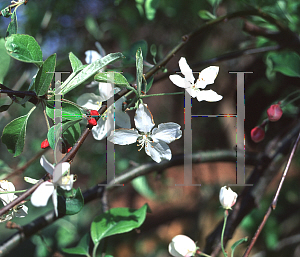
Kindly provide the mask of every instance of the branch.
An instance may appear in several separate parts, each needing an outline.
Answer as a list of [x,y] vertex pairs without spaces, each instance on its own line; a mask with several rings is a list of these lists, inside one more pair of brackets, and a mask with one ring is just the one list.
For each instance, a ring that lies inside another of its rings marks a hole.
[[243,257],[248,257],[255,243],[265,224],[272,211],[275,210],[277,203],[279,194],[286,176],[289,169],[297,147],[300,139],[300,133],[299,133],[290,155],[286,166],[284,171],[280,182],[275,195],[264,217],[255,234],[252,239],[250,244],[244,254]]
[[[234,232],[237,227],[245,216],[249,214],[254,208],[256,208],[268,185],[269,185],[281,168],[288,150],[295,140],[300,130],[300,123],[298,120],[285,134],[285,136],[280,141],[277,137],[270,141],[264,152],[260,158],[247,181],[247,184],[254,184],[251,186],[245,187],[239,196],[237,202],[234,207],[233,210],[228,217],[224,240],[224,245],[226,245],[227,241],[232,238]],[[209,254],[213,257],[217,256],[221,249],[220,243],[221,233],[223,225],[223,220],[216,227],[214,231],[207,237],[204,252]]]
[[[113,184],[124,184],[128,183],[133,179],[139,176],[148,174],[155,171],[161,171],[174,166],[183,165],[184,161],[184,154],[174,156],[170,161],[164,161],[160,163],[157,163],[153,161],[133,168],[127,171],[123,174],[115,178],[113,182],[109,183],[106,187],[97,185],[90,189],[86,190],[83,194],[85,205],[95,199],[102,197],[104,189],[109,191],[116,188]],[[46,214],[36,219],[30,223],[20,228],[18,232],[17,232],[0,245],[0,256],[3,256],[23,241],[54,222],[58,219],[65,216],[60,214],[56,218],[54,211],[51,211]],[[222,150],[217,151],[211,151],[195,153],[192,156],[193,163],[227,162],[236,162],[236,151]],[[257,161],[257,154],[246,153],[246,163],[252,165]],[[107,182],[105,181],[100,184],[104,184]]]

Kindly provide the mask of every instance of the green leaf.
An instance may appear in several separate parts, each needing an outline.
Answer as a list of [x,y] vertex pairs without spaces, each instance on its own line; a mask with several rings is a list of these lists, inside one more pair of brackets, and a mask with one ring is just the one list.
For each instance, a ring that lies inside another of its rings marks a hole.
[[6,17],[10,17],[12,15],[11,11],[9,7],[7,7],[1,10],[1,12],[2,16],[8,18]]
[[200,10],[198,13],[199,17],[203,19],[204,20],[209,20],[216,19],[216,16],[209,12],[210,11],[204,10]]
[[150,77],[147,81],[146,90],[145,89],[146,93],[145,91],[146,94],[151,88],[153,84],[154,78],[154,76]]
[[272,52],[267,55],[267,60],[266,60],[269,65],[269,68],[275,71],[281,72],[282,74],[293,77],[300,77],[300,57],[296,52],[288,51],[284,51],[282,52]]
[[15,157],[21,154],[23,150],[25,142],[26,130],[27,122],[30,115],[36,107],[34,106],[26,115],[19,117],[15,119],[5,126],[2,136],[2,141],[7,147],[9,152],[14,154],[14,158]]
[[152,199],[156,196],[154,192],[149,185],[148,181],[147,180],[146,176],[139,176],[131,181],[131,183],[134,189],[141,195],[147,198]]
[[89,246],[90,238],[89,234],[85,234],[79,242],[77,246],[72,248],[63,248],[62,251],[66,253],[73,254],[75,254],[89,256]]
[[68,128],[63,134],[63,138],[72,146],[76,143],[81,134],[81,131],[80,126],[78,121],[77,123],[68,127]]
[[147,210],[149,208],[147,204],[144,204],[140,209],[136,210],[128,208],[114,208],[100,215],[95,218],[91,225],[91,236],[94,243],[96,246],[100,241],[100,240],[106,237],[117,234],[128,232],[132,230],[141,226],[145,219]]
[[137,89],[139,95],[141,95],[141,90],[143,78],[143,59],[142,52],[141,48],[139,48],[136,53],[136,73]]
[[63,95],[67,93],[71,90],[75,88],[79,85],[86,81],[88,79],[96,74],[99,70],[105,66],[114,62],[124,57],[122,53],[111,53],[100,59],[99,59],[92,63],[87,66],[80,72],[66,85],[62,84],[62,90],[61,92]]
[[42,52],[40,47],[34,38],[28,35],[16,34],[12,34],[11,36],[6,39],[6,41],[5,46],[7,51],[10,56],[20,61],[31,63],[33,63],[39,66],[41,66],[43,62],[42,56]]
[[237,246],[244,242],[247,242],[248,238],[249,237],[244,237],[246,238],[243,238],[237,241],[231,246],[231,251],[232,249],[231,253],[231,257],[235,256],[234,255],[234,252]]
[[11,105],[4,105],[0,106],[0,112],[3,112],[8,110]]
[[146,0],[145,5],[145,13],[148,20],[153,20],[155,17],[156,11],[159,5],[160,0]]
[[12,14],[11,18],[11,22],[9,23],[8,28],[6,32],[6,38],[12,35],[13,34],[17,34],[18,25],[17,24],[17,20],[16,9],[15,9]]
[[[54,151],[57,146],[57,145],[60,141],[60,139],[63,133],[66,132],[68,128],[74,125],[80,121],[81,120],[70,120],[72,121],[68,121],[61,123],[59,123],[51,127],[48,132],[47,137],[50,146]],[[76,131],[76,128],[75,129]]]
[[[78,120],[82,119],[82,113],[80,109],[74,104],[70,102],[66,102],[62,101],[61,104],[61,109],[62,119],[65,120]],[[48,100],[46,106],[46,113],[50,118],[54,120],[55,106],[55,101],[53,100]],[[58,111],[57,108],[56,111]]]
[[60,214],[68,215],[72,215],[76,214],[83,208],[84,204],[84,199],[82,194],[80,188],[74,189],[73,187],[72,190],[68,191],[69,192],[65,191],[68,195],[67,197],[64,197],[60,195],[58,197],[58,210]]
[[[124,87],[130,87],[130,85],[127,80],[121,73],[115,72],[114,71],[113,78],[115,80],[111,82],[114,83],[115,86]],[[107,76],[113,72],[103,72],[95,75],[94,80],[95,78],[95,81],[107,83],[110,82],[110,76]]]
[[1,62],[0,69],[0,83],[3,83],[4,81],[4,79],[9,69],[10,61],[11,58],[10,57],[7,53],[5,46],[5,41],[2,37],[0,40],[0,64]]
[[75,72],[76,73],[84,68],[82,63],[71,51],[69,54],[69,58],[73,72]]
[[54,52],[54,54],[48,57],[40,68],[35,79],[34,84],[34,90],[38,96],[42,96],[48,93],[48,90],[50,86],[51,82],[53,78],[56,64],[56,55]]

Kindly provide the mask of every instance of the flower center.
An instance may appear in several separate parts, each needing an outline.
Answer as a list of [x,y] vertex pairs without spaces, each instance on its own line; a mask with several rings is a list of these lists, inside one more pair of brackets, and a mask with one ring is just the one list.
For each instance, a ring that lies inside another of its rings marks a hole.
[[139,144],[137,145],[142,147],[137,151],[140,151],[145,145],[146,147],[148,142],[153,142],[152,138],[150,137],[151,133],[145,133],[147,134],[143,134],[137,139],[138,143]]

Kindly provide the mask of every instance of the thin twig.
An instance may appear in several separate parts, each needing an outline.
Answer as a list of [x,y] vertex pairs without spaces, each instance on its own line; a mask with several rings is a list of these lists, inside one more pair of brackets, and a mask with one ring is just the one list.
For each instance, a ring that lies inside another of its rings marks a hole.
[[293,147],[287,163],[284,171],[282,175],[281,180],[278,187],[275,195],[272,202],[269,207],[264,217],[255,234],[252,239],[250,244],[244,254],[243,257],[248,257],[255,243],[265,224],[272,211],[275,210],[278,199],[279,194],[281,190],[283,183],[286,177],[287,173],[289,169],[294,155],[300,139],[300,131],[299,134]]
[[43,155],[48,149],[45,149],[43,150],[38,153],[22,166],[23,167],[18,168],[11,173],[6,176],[6,177],[2,179],[5,180],[6,180],[13,176],[18,175],[22,173],[33,163]]

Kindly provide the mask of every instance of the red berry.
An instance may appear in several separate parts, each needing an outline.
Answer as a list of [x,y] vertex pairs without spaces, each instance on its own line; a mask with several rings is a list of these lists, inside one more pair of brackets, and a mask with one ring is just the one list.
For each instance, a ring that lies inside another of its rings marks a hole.
[[44,149],[48,147],[49,147],[49,143],[47,139],[45,139],[41,144],[41,148]]
[[69,153],[71,151],[72,147],[71,147],[67,149],[67,153]]
[[97,122],[95,118],[90,118],[89,120],[88,118],[88,123],[93,126],[96,126],[97,124]]
[[280,104],[274,104],[269,107],[267,111],[268,119],[273,122],[278,121],[281,117],[283,113],[282,108],[281,110]]
[[259,126],[257,126],[251,130],[251,139],[255,142],[257,143],[263,140],[265,136],[265,132],[263,128]]
[[97,116],[98,118],[99,114],[97,110],[90,110],[90,115],[95,116]]

